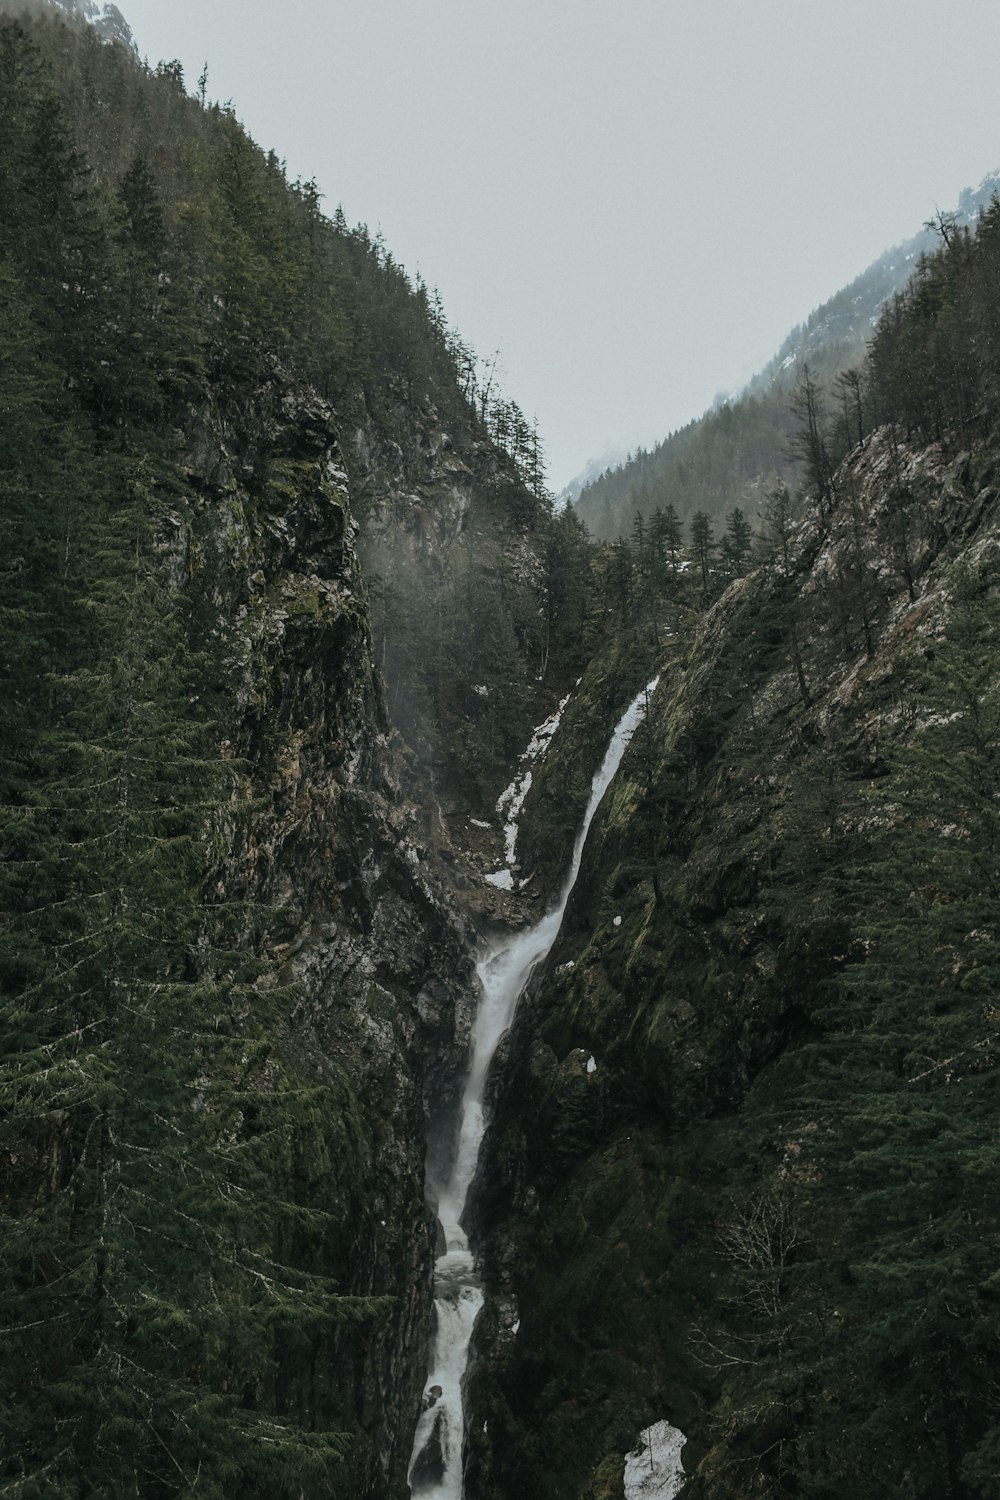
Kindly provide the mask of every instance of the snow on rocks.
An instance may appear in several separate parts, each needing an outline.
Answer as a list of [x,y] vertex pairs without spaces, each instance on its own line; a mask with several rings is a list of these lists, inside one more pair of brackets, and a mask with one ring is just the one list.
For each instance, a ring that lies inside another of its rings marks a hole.
[[496,810],[502,814],[507,811],[507,820],[504,827],[505,837],[505,853],[509,864],[514,862],[519,817],[525,800],[533,784],[532,772],[529,768],[507,788],[498,801]]
[[680,1455],[686,1440],[685,1435],[665,1421],[660,1421],[642,1432],[636,1449],[625,1458],[624,1489],[625,1500],[672,1500],[679,1495],[686,1482]]
[[593,1055],[591,1055],[586,1065],[586,1071],[589,1076],[597,1072],[597,1064]]
[[505,851],[506,868],[486,876],[486,881],[499,889],[510,890],[514,888],[514,880],[511,869],[515,861],[519,817],[533,781],[531,765],[543,757],[560,724],[562,715],[572,695],[567,695],[560,703],[555,713],[535,729],[530,742],[520,759],[518,773],[497,801],[497,812],[504,817]]

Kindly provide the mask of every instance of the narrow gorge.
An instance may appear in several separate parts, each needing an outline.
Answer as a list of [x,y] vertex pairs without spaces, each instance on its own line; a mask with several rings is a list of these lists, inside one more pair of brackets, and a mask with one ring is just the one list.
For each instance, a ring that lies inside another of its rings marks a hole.
[[[462,1500],[464,1409],[462,1389],[476,1316],[482,1305],[482,1294],[463,1221],[469,1191],[477,1170],[484,1131],[487,1078],[499,1043],[511,1025],[518,1002],[536,970],[544,963],[556,938],[578,874],[590,825],[659,682],[655,678],[631,703],[616,727],[602,762],[594,776],[586,811],[574,844],[571,864],[557,901],[533,928],[490,942],[475,967],[481,992],[473,1030],[471,1065],[462,1098],[450,1168],[440,1183],[430,1182],[444,1248],[435,1265],[436,1319],[433,1360],[429,1377],[429,1403],[416,1432],[410,1478],[412,1493]],[[516,823],[507,848],[512,856],[516,850]]]
[[436,294],[251,138],[231,109],[187,88],[180,63],[144,64],[119,11],[80,0],[0,0],[0,1107],[0,1495],[26,1500],[736,1500],[1000,1500],[998,1111],[1000,940],[1000,203],[985,194],[916,261],[863,338],[826,348],[826,392],[806,368],[691,427],[587,493],[605,541],[546,491],[540,433],[448,323]]

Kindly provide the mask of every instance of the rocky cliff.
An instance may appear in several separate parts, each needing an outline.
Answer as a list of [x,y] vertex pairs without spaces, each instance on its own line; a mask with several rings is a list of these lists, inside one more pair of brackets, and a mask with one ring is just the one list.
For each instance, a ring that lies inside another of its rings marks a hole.
[[[685,1495],[974,1494],[992,1423],[975,1356],[965,1369],[949,1355],[964,1316],[992,1348],[986,1264],[997,1217],[973,1182],[994,1047],[989,999],[993,927],[970,846],[982,835],[989,869],[995,753],[995,594],[1000,545],[996,453],[902,444],[884,429],[841,467],[829,514],[814,508],[755,571],[732,585],[707,615],[691,645],[667,647],[659,690],[593,832],[561,938],[516,1023],[496,1097],[475,1212],[492,1299],[479,1331],[470,1423],[470,1491],[477,1499],[621,1496],[624,1457],[650,1423],[666,1418],[687,1433]],[[949,1141],[918,1192],[905,1164],[931,1127]],[[942,1439],[915,1452],[902,1433],[921,1411]],[[867,1448],[863,1432],[889,1414],[902,1436]],[[549,772],[580,754],[571,741],[550,751]],[[914,1318],[913,1359],[902,1354]]]
[[[423,1187],[428,1122],[451,1105],[466,1060],[472,992],[470,920],[448,893],[472,886],[463,868],[470,812],[494,799],[528,703],[508,714],[528,673],[543,500],[527,490],[459,382],[454,342],[438,309],[366,233],[320,215],[317,195],[253,145],[230,110],[188,97],[178,63],[151,69],[91,28],[64,26],[61,7],[0,5],[0,94],[9,126],[0,149],[0,306],[4,592],[0,615],[5,779],[0,808],[5,1013],[15,1034],[0,1070],[7,1127],[0,1143],[0,1262],[17,1304],[0,1369],[0,1471],[13,1484],[169,1495],[196,1482],[217,1494],[401,1497],[427,1357],[434,1230]],[[461,814],[463,835],[452,849],[435,798]],[[488,588],[501,535],[506,573],[498,609]],[[55,1046],[75,1080],[70,1107],[50,1059]],[[361,526],[387,577],[359,562]],[[481,739],[489,751],[480,786],[472,773]]]
[[392,1297],[392,1311],[373,1328],[340,1332],[305,1371],[290,1373],[291,1386],[325,1391],[331,1420],[353,1410],[354,1440],[336,1493],[353,1496],[401,1496],[426,1355],[433,1234],[422,1186],[427,1111],[452,1097],[467,1043],[472,992],[468,927],[430,871],[415,831],[416,810],[402,799],[389,742],[389,726],[369,630],[367,592],[355,549],[357,533],[330,407],[277,369],[241,416],[243,434],[216,409],[194,412],[177,456],[190,488],[169,537],[178,575],[191,581],[206,628],[223,636],[231,675],[223,690],[234,707],[229,750],[246,768],[244,792],[252,812],[232,823],[220,878],[230,896],[249,897],[272,914],[261,958],[270,961],[266,984],[289,984],[293,998],[275,1046],[284,1087],[339,1079],[351,1128],[346,1160],[306,1163],[307,1202],[334,1216],[338,1256],[331,1270],[342,1293]]

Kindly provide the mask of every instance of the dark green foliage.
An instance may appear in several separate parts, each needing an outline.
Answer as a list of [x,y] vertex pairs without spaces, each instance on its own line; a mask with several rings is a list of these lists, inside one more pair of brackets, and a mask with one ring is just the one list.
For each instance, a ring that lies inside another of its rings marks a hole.
[[658,506],[654,512],[650,522],[650,545],[653,553],[655,569],[660,576],[668,569],[674,575],[677,570],[682,539],[682,528],[674,506],[669,502],[665,507]]
[[546,532],[543,594],[545,617],[544,671],[551,654],[569,671],[582,671],[588,657],[587,640],[592,608],[592,557],[588,536],[572,505],[567,505],[561,512],[553,516]]
[[[710,1459],[692,1489],[697,1496],[743,1496],[763,1477],[774,1495],[991,1495],[986,1466],[997,1437],[990,1371],[997,1356],[1000,1330],[992,1284],[992,1251],[1000,1225],[992,1182],[998,1167],[995,1126],[998,1055],[994,1005],[997,951],[995,925],[997,759],[1000,748],[996,664],[1000,639],[993,573],[957,576],[946,634],[909,681],[914,731],[881,777],[858,787],[838,754],[813,755],[810,780],[780,812],[781,843],[769,850],[754,826],[726,857],[757,851],[756,879],[741,898],[729,890],[727,926],[741,906],[766,913],[778,969],[790,999],[808,1008],[808,1030],[760,1078],[743,1103],[740,1154],[727,1170],[734,1197],[714,1214],[719,1260],[729,1278],[719,1326],[699,1330],[697,1348],[726,1390],[718,1425],[720,1462]],[[728,771],[727,817],[738,826],[739,781]],[[724,752],[731,765],[741,750],[730,731]]]
[[[315,183],[288,183],[281,162],[256,148],[228,107],[204,107],[186,94],[177,64],[146,71],[124,47],[106,45],[93,27],[71,28],[53,21],[35,24],[32,40],[5,20],[5,77],[39,75],[41,48],[52,82],[24,95],[8,119],[0,164],[0,194],[37,171],[18,220],[4,209],[0,233],[17,256],[49,283],[54,327],[96,355],[95,324],[85,319],[108,288],[91,286],[98,266],[68,281],[44,275],[52,255],[68,255],[67,232],[81,270],[86,270],[88,217],[70,209],[86,176],[78,150],[84,149],[97,187],[110,190],[122,207],[122,246],[143,262],[144,295],[159,322],[174,330],[172,358],[159,361],[161,380],[172,383],[189,369],[225,367],[226,379],[252,383],[279,357],[336,403],[346,421],[376,416],[387,434],[400,432],[408,409],[433,406],[454,431],[484,433],[474,393],[462,390],[460,346],[427,288],[413,281],[363,226],[351,230],[340,213],[324,217]],[[527,467],[541,473],[539,441],[520,434]],[[104,318],[99,330],[103,343],[120,332]],[[119,389],[118,371],[106,383]]]
[[[23,27],[0,23],[0,428],[0,1028],[0,1271],[6,1292],[0,1356],[0,1467],[6,1492],[23,1498],[103,1494],[328,1495],[341,1466],[354,1406],[325,1353],[339,1328],[379,1317],[383,1299],[339,1295],[348,1228],[331,1206],[349,1203],[364,1152],[356,1102],[343,1078],[307,1085],[274,1044],[291,997],[255,957],[272,917],[249,903],[206,899],[226,838],[248,815],[240,806],[241,766],[218,749],[231,724],[214,718],[226,642],[193,640],[194,591],[185,592],[182,487],[172,431],[230,338],[235,358],[212,392],[234,412],[250,409],[251,384],[281,351],[289,287],[267,288],[255,238],[282,213],[295,223],[298,199],[271,177],[228,116],[217,119],[217,148],[259,193],[241,239],[233,202],[232,244],[191,233],[170,187],[137,149],[111,193],[86,169],[38,47]],[[122,57],[89,36],[44,26],[36,33],[70,81],[72,56],[116,88]],[[129,68],[150,102],[178,83]],[[221,309],[214,300],[238,264],[246,282]],[[144,132],[148,118],[123,106],[122,135]],[[280,251],[265,235],[260,256]]]
[[747,395],[725,404],[669,436],[651,452],[639,452],[628,464],[603,476],[584,489],[577,504],[581,517],[595,536],[606,538],[627,534],[637,510],[647,519],[660,507],[673,506],[681,521],[687,522],[700,510],[721,523],[727,510],[737,505],[746,510],[756,506],[755,491],[761,478],[781,478],[792,484],[799,476],[799,466],[787,449],[795,424],[788,408],[788,392],[783,384],[765,396]]
[[[948,467],[933,498],[903,490],[930,459],[882,432],[836,476],[829,521],[779,488],[768,498],[760,568],[718,602],[666,677],[597,824],[563,934],[512,1062],[509,1092],[493,1141],[498,1172],[484,1209],[497,1282],[515,1297],[523,1323],[516,1343],[496,1337],[481,1375],[503,1427],[474,1441],[499,1497],[513,1483],[533,1493],[613,1494],[623,1454],[645,1424],[666,1416],[692,1438],[684,1457],[692,1500],[748,1500],[751,1495],[980,1500],[996,1496],[998,1308],[996,1288],[998,1043],[996,1022],[1000,612],[989,448]],[[846,629],[825,614],[824,579],[841,578]],[[969,569],[954,563],[973,518],[983,516]],[[945,515],[957,528],[929,564],[928,540]],[[613,1285],[613,1328],[600,1293]],[[648,1170],[662,1214],[649,1212]],[[598,1065],[583,1094],[586,1055]],[[970,495],[950,500],[964,473]]]
[[[796,1196],[812,1245],[800,1252],[788,1311],[802,1398],[821,1379],[827,1392],[824,1402],[798,1406],[796,1447],[790,1464],[804,1493],[877,1496],[906,1489],[915,1495],[988,1495],[976,1457],[996,1441],[989,1389],[1000,1336],[992,1278],[992,1250],[1000,1225],[992,1184],[998,1168],[995,1122],[998,1053],[994,1003],[997,957],[995,919],[997,766],[1000,749],[996,664],[1000,640],[993,579],[965,577],[958,582],[946,637],[916,688],[920,727],[909,748],[898,753],[891,776],[870,792],[870,848],[850,854],[838,898],[854,929],[844,943],[848,960],[829,982],[814,1017],[823,1034],[806,1054],[813,1066],[779,1129],[801,1144],[801,1177]],[[761,1357],[755,1382],[789,1390],[790,1361],[778,1349]],[[809,1347],[819,1326],[825,1331],[821,1357]],[[919,1445],[919,1469],[910,1469],[909,1445]]]
[[284,1419],[272,1372],[273,1348],[288,1335],[306,1343],[341,1320],[375,1312],[375,1305],[339,1299],[321,1269],[327,1216],[285,1203],[276,1191],[293,1119],[262,1078],[267,1018],[252,987],[254,967],[226,943],[226,923],[202,910],[206,823],[228,798],[232,773],[212,752],[210,730],[191,709],[196,670],[151,540],[149,495],[140,476],[125,474],[88,494],[74,586],[79,623],[74,662],[50,682],[46,719],[37,716],[30,780],[14,786],[3,809],[6,1062],[0,1078],[10,1176],[0,1241],[9,1326],[3,1359],[3,1468],[8,1480],[38,1471],[75,1488],[102,1481],[112,1493],[170,1494],[191,1484],[213,1452],[208,1492],[226,1493],[226,1474],[263,1495],[324,1480],[344,1449],[340,1439]]
[[944,234],[938,251],[922,258],[909,285],[884,312],[871,347],[871,363],[880,419],[894,421],[909,434],[916,433],[927,439],[946,439],[962,443],[993,431],[1000,397],[1000,369],[997,356],[998,332],[997,264],[1000,253],[1000,202],[995,198],[982,213],[974,230],[963,229]]
[[747,571],[750,561],[753,536],[750,525],[742,511],[737,507],[726,516],[726,529],[721,546],[724,573],[729,576],[742,577]]
[[708,594],[710,586],[710,575],[712,571],[712,562],[715,545],[712,533],[710,517],[704,512],[698,511],[691,519],[691,546],[692,562],[704,596]]
[[813,378],[809,365],[804,365],[791,399],[791,407],[796,423],[791,442],[792,450],[801,461],[807,490],[818,503],[821,515],[825,515],[831,507],[834,467],[827,439],[828,422],[821,389]]

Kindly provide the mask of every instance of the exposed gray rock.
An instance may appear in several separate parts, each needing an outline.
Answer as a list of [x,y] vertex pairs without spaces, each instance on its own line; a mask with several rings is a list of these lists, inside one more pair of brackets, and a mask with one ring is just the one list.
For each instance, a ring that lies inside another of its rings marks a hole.
[[454,1091],[468,1041],[471,976],[466,923],[415,851],[390,748],[390,731],[368,628],[366,586],[353,544],[357,533],[329,405],[275,371],[249,412],[199,411],[181,438],[191,490],[186,513],[165,539],[173,575],[194,592],[231,664],[225,694],[235,709],[224,752],[241,764],[246,796],[254,810],[220,829],[219,895],[248,895],[277,914],[265,956],[292,997],[276,1047],[283,1066],[305,1082],[341,1080],[356,1105],[363,1178],[345,1185],[336,1170],[310,1187],[309,1204],[330,1213],[339,1248],[338,1290],[395,1298],[392,1313],[371,1328],[339,1327],[312,1377],[334,1400],[353,1404],[355,1438],[336,1494],[356,1500],[402,1500],[412,1432],[425,1375],[434,1234],[422,1187],[427,1099]]

